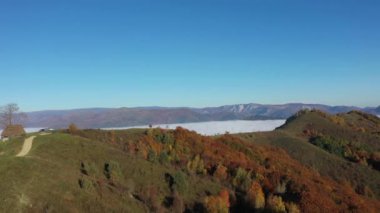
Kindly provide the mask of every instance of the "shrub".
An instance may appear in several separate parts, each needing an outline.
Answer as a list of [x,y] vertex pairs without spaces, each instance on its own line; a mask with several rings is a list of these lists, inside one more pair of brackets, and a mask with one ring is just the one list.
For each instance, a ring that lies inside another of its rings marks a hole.
[[345,120],[343,118],[336,115],[332,116],[331,115],[330,120],[334,123],[339,125],[343,125],[345,124]]
[[103,172],[107,179],[111,180],[114,183],[121,181],[121,180],[123,177],[123,175],[120,167],[118,163],[114,161],[110,161],[109,163],[105,163],[104,166],[104,170]]
[[206,170],[204,167],[204,163],[202,159],[201,159],[199,155],[196,155],[193,160],[189,161],[187,165],[187,170],[188,168],[189,173],[194,174],[206,174],[207,171]]
[[279,196],[270,195],[267,200],[266,204],[268,209],[273,212],[286,212],[285,204],[284,203],[281,197]]
[[168,132],[164,131],[160,129],[156,129],[152,132],[148,133],[149,135],[154,137],[156,141],[158,141],[163,144],[171,145],[174,144],[174,136]]
[[174,138],[171,134],[167,133],[164,133],[162,137],[161,142],[164,144],[170,145],[174,144]]
[[355,192],[361,195],[372,198],[374,197],[374,194],[371,189],[367,186],[363,184],[358,184],[355,188]]
[[159,158],[159,162],[162,164],[166,164],[170,163],[170,156],[166,153],[168,152],[164,151],[160,153]]
[[226,203],[227,208],[231,207],[230,206],[229,191],[226,189],[224,189],[220,191],[219,195],[222,200]]
[[227,190],[222,190],[219,195],[211,196],[207,196],[204,201],[204,206],[207,212],[212,213],[228,213],[229,211],[229,194]]
[[81,174],[85,175],[89,175],[88,174],[86,163],[82,162],[81,161],[80,170]]
[[182,171],[179,171],[175,173],[173,177],[174,181],[173,188],[178,191],[178,192],[182,194],[186,194],[188,187],[188,182],[186,176]]
[[92,181],[87,179],[84,177],[80,179],[79,178],[78,183],[81,189],[83,189],[87,191],[91,191],[90,192],[94,190],[95,189],[94,185]]
[[295,204],[291,202],[292,203],[286,203],[286,208],[288,213],[299,213],[301,212],[298,206]]
[[68,128],[68,130],[69,134],[73,134],[77,133],[79,129],[78,128],[74,123],[71,123]]
[[251,185],[251,186],[247,192],[246,197],[247,202],[251,205],[252,208],[257,209],[263,209],[265,206],[265,196],[263,191],[262,188],[258,182],[253,182]]
[[96,164],[94,163],[86,163],[82,162],[81,165],[81,170],[82,174],[85,174],[92,177],[95,177],[99,174],[99,170]]
[[333,154],[337,155],[341,157],[344,157],[345,151],[345,145],[349,144],[348,143],[347,141],[334,139],[334,138],[326,136],[318,136],[316,137],[311,139],[311,143]]
[[278,182],[274,190],[276,194],[284,194],[287,190],[287,185],[289,181],[284,175]]
[[244,169],[240,167],[236,170],[234,178],[232,180],[232,184],[233,186],[238,188],[244,191],[247,191],[251,184],[251,172],[248,172]]
[[157,160],[157,155],[155,151],[151,149],[148,151],[148,153],[147,157],[148,161],[152,162],[156,162]]
[[220,180],[226,180],[228,175],[227,172],[227,168],[221,164],[219,164],[216,168],[215,172],[214,172],[213,176],[219,179]]
[[140,191],[139,196],[142,202],[148,206],[151,213],[152,212],[161,212],[162,208],[160,200],[158,198],[158,188],[154,186],[149,186],[145,187]]

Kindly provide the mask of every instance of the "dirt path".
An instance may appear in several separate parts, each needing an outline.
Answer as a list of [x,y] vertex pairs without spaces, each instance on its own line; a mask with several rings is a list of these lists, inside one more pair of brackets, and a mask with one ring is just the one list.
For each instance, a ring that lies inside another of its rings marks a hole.
[[[30,137],[25,139],[22,149],[16,156],[17,157],[22,157],[28,154],[32,147],[32,145],[33,141],[36,136],[32,136]],[[39,135],[49,135],[46,133],[42,133]]]
[[24,143],[22,147],[22,150],[15,156],[18,157],[22,157],[28,154],[32,147],[32,145],[33,141],[36,136],[32,136],[30,137],[25,139]]

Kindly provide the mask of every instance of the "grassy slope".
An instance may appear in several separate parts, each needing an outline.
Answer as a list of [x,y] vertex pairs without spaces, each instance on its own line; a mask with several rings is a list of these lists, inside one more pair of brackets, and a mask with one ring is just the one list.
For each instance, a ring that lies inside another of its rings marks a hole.
[[[364,143],[370,141],[369,146],[374,145],[376,149],[380,144],[380,140],[378,139],[378,135],[366,133],[356,132],[344,125],[337,125],[327,118],[323,117],[317,113],[308,113],[288,123],[279,129],[272,132],[264,133],[256,133],[240,134],[239,136],[252,141],[256,143],[273,145],[285,149],[293,158],[310,167],[318,171],[320,174],[332,177],[336,180],[340,181],[344,180],[350,182],[354,185],[360,183],[369,186],[376,196],[380,198],[380,172],[374,170],[368,167],[356,163],[352,163],[325,151],[309,143],[307,138],[302,134],[305,127],[312,127],[321,131],[335,136],[341,138],[355,138]],[[355,118],[346,114],[345,119],[349,118],[352,123]]]
[[284,125],[280,129],[284,130],[295,136],[303,136],[302,131],[306,129],[313,129],[324,134],[351,141],[355,143],[359,143],[374,151],[380,151],[380,119],[374,116],[354,111],[353,112],[341,114],[334,116],[318,112],[310,112],[302,115]]
[[[136,190],[150,184],[158,187],[161,196],[168,195],[170,190],[164,178],[165,173],[174,174],[175,170],[160,165],[154,164],[139,158],[132,157],[125,153],[106,144],[60,133],[56,133],[48,136],[39,136],[35,139],[32,150],[27,157],[19,158],[13,157],[16,152],[14,150],[21,149],[21,141],[8,142],[7,147],[1,147],[8,152],[0,157],[0,192],[1,212],[8,212],[18,210],[24,210],[38,212],[44,211],[57,212],[133,212],[141,212],[146,211],[146,207],[137,200],[119,191],[106,183],[101,190],[97,188],[83,189],[79,187],[78,180],[83,177],[80,171],[81,162],[94,165],[95,169],[93,176],[98,180],[106,180],[102,171],[106,162],[116,162],[120,165],[122,176],[120,184],[127,187],[131,179]],[[191,185],[184,199],[188,201],[195,200],[198,195],[203,193],[206,188],[213,193],[219,190],[219,186],[211,181],[201,181],[196,177],[188,177]]]

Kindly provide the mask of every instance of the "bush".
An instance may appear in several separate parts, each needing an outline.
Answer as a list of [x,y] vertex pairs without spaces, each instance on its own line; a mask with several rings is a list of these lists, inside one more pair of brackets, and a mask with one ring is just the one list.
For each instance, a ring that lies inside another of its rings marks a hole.
[[122,180],[123,176],[121,169],[118,163],[114,161],[110,161],[109,163],[105,163],[104,166],[104,170],[103,172],[107,179],[112,181],[114,183],[119,182]]
[[183,195],[184,194],[186,194],[188,187],[188,183],[186,175],[183,172],[179,171],[175,173],[173,177],[174,181],[173,188]]
[[71,123],[68,128],[69,135],[70,134],[74,134],[78,132],[79,130],[77,126],[73,123]]
[[220,180],[226,180],[228,175],[227,172],[227,168],[221,164],[219,164],[216,168],[215,172],[214,172],[213,176],[219,179]]
[[89,175],[88,174],[86,163],[82,162],[81,161],[80,170],[81,174],[85,175]]
[[157,155],[155,151],[151,149],[148,151],[148,153],[147,157],[148,161],[153,162],[153,163],[157,161]]
[[265,196],[261,186],[258,182],[253,182],[251,185],[251,186],[247,192],[246,197],[247,204],[248,202],[252,208],[257,209],[263,209],[265,206]]
[[299,213],[301,212],[298,206],[295,204],[291,202],[292,203],[287,203],[286,206],[287,212],[290,213]]
[[204,206],[207,212],[212,213],[228,213],[229,211],[229,194],[227,190],[222,190],[219,195],[213,196],[207,196],[204,201]]
[[244,191],[246,191],[248,190],[250,186],[252,181],[251,178],[251,172],[248,172],[244,169],[239,167],[235,172],[235,175],[233,179],[232,180],[232,184],[233,186],[238,188]]
[[79,178],[78,183],[81,189],[83,189],[87,191],[91,191],[90,192],[94,191],[95,188],[93,183],[92,181],[87,179],[84,177],[80,179]]
[[188,168],[189,173],[194,174],[206,174],[207,171],[206,170],[204,167],[204,163],[202,159],[201,159],[199,155],[196,155],[193,160],[189,161],[187,165],[187,170]]
[[344,157],[345,153],[345,145],[349,144],[348,143],[347,141],[334,139],[334,138],[326,136],[318,136],[316,137],[311,139],[311,143],[333,154],[337,155],[341,157]]
[[146,187],[145,187],[140,191],[139,196],[142,202],[149,207],[150,212],[161,212],[162,210],[161,202],[160,202],[158,194],[159,193],[159,189],[155,186],[148,186]]
[[168,152],[164,151],[160,153],[159,158],[159,162],[162,164],[169,164],[170,162],[170,156],[166,153]]
[[285,204],[284,203],[281,197],[279,196],[270,195],[267,200],[267,207],[270,211],[275,212],[286,212]]
[[153,136],[155,140],[160,142],[160,143],[169,145],[173,145],[175,140],[174,141],[174,136],[168,132],[164,131],[160,129],[154,129],[153,131],[149,131],[148,129],[148,135]]
[[81,162],[80,170],[83,175],[91,176],[91,177],[95,178],[99,173],[98,167],[97,167],[95,163],[91,163]]

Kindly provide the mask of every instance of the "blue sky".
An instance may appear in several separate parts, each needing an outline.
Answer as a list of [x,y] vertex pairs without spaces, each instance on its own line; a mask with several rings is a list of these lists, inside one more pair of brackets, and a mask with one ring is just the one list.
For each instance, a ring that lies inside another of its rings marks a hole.
[[110,0],[42,1],[0,0],[0,75],[2,92],[0,96],[0,105],[16,101],[24,111],[48,109],[57,109],[97,107],[146,106],[213,106],[250,102],[270,104],[293,102],[318,103],[337,105],[375,106],[380,104],[380,1],[350,0],[330,1],[237,0],[129,0],[121,1]]

